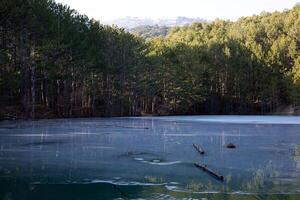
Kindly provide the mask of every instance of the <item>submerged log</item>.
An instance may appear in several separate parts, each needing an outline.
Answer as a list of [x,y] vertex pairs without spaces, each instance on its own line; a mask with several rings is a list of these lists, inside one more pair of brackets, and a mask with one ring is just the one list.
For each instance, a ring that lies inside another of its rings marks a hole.
[[207,167],[207,165],[203,165],[199,163],[194,163],[195,167],[196,167],[203,170],[204,171],[211,175],[217,179],[221,181],[224,181],[224,177],[223,176],[218,174],[212,170]]
[[232,143],[230,143],[226,145],[227,148],[231,148],[232,149],[237,147]]
[[199,145],[193,144],[193,146],[196,150],[197,151],[201,154],[203,155],[205,152]]

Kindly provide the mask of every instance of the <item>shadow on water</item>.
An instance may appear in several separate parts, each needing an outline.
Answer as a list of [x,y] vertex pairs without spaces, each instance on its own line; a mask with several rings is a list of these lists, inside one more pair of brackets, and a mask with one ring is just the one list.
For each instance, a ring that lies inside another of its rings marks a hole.
[[36,142],[32,142],[18,145],[21,146],[25,147],[34,146],[40,146],[55,145],[59,145],[67,143],[68,142],[57,140],[51,140],[53,141],[48,141]]
[[0,184],[0,199],[7,200],[20,200],[18,199],[27,200],[63,200],[74,199],[78,200],[111,199],[190,199],[213,200],[265,200],[263,199],[272,200],[299,200],[300,195],[286,194],[241,194],[237,193],[233,194],[215,193],[192,193],[168,190],[164,185],[142,186],[144,185],[117,185],[109,183],[78,184],[77,183],[69,184],[28,184],[19,182],[3,181]]

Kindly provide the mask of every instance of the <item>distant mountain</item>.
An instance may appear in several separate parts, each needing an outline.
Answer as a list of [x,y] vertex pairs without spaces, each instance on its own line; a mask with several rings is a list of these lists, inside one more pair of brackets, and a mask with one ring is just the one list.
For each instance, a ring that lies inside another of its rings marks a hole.
[[171,27],[176,26],[182,26],[191,24],[195,22],[206,22],[206,20],[201,18],[194,18],[182,17],[178,17],[175,19],[156,19],[146,18],[130,17],[126,17],[124,18],[120,18],[115,20],[104,22],[107,24],[113,25],[112,24],[119,26],[117,27],[122,27],[128,30],[138,27],[147,26],[156,26],[154,25],[161,26]]

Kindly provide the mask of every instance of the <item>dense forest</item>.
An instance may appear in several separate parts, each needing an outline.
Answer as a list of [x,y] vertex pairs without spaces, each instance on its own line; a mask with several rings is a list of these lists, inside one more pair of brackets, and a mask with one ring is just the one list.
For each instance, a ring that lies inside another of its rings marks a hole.
[[150,39],[158,37],[165,37],[168,33],[170,31],[171,27],[165,26],[160,26],[156,25],[152,26],[147,25],[145,26],[140,26],[130,29],[129,30],[130,33],[137,35],[146,39]]
[[296,5],[293,9],[282,12],[266,13],[256,16],[240,18],[237,22],[218,20],[211,22],[195,23],[189,26],[172,28],[166,36],[146,40],[119,28],[102,25],[97,21],[80,14],[68,7],[49,0],[1,0],[0,8],[0,118],[38,118],[61,117],[106,116],[137,116],[151,114],[165,115],[170,114],[264,114],[276,112],[280,107],[289,106],[296,107],[300,105],[300,6]]

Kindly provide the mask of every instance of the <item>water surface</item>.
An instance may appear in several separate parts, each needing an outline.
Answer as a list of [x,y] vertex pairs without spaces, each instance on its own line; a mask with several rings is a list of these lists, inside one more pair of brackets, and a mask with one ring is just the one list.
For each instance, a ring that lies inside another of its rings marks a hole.
[[[73,119],[42,120],[34,121],[5,121],[0,123],[0,199],[155,199],[181,199],[185,198],[206,199],[300,199],[300,117],[264,116],[177,116],[174,117],[114,118]],[[207,165],[211,169],[225,177],[224,183],[193,166],[196,161]],[[191,147],[193,143],[200,145],[207,152],[202,156]],[[237,149],[228,149],[224,146],[230,142],[236,145]]]

